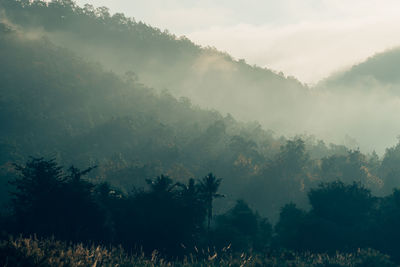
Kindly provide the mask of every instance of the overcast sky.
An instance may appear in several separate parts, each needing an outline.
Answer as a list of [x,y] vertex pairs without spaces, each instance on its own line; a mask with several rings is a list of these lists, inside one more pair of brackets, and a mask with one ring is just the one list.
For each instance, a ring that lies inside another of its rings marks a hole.
[[107,6],[114,12],[122,12],[131,17],[162,29],[167,29],[178,36],[185,35],[198,44],[214,46],[220,50],[228,52],[237,59],[244,58],[249,63],[274,69],[296,77],[304,82],[314,83],[335,71],[345,68],[363,60],[377,52],[400,45],[400,0],[248,0],[77,0],[78,4],[90,3],[96,6]]

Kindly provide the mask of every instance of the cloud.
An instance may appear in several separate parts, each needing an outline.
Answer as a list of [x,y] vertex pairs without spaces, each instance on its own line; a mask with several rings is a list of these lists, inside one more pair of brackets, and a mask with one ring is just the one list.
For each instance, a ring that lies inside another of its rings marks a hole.
[[230,11],[226,9],[222,8],[186,7],[188,8],[163,9],[164,10],[156,9],[154,12],[153,24],[161,28],[174,29],[178,33],[191,32],[198,29],[206,29],[213,25],[221,25],[226,24],[229,16]]
[[188,37],[198,43],[204,45],[210,45],[227,52],[238,58],[244,58],[250,63],[282,71],[286,74],[294,76],[305,82],[314,83],[335,71],[342,68],[364,60],[375,53],[391,48],[400,44],[400,18],[396,17],[381,19],[383,18],[370,18],[305,22],[286,25],[263,25],[259,26],[244,24],[222,27],[212,27],[206,30],[191,32]]
[[230,53],[237,58],[244,58],[250,63],[274,69],[296,77],[305,82],[313,83],[325,77],[334,71],[359,62],[376,53],[400,44],[400,19],[397,13],[400,8],[400,2],[396,0],[351,0],[284,0],[276,1],[254,0],[243,1],[235,0],[140,0],[136,1],[126,0],[78,0],[79,5],[89,2],[95,5],[104,5],[110,7],[112,12],[123,12],[145,22],[162,29],[167,29],[178,35],[186,35],[194,41],[205,46],[210,45]]

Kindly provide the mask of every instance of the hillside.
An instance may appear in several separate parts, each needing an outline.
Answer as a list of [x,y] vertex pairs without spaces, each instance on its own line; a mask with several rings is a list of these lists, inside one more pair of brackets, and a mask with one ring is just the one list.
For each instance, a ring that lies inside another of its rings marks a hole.
[[[2,23],[2,31],[0,38],[0,77],[1,99],[0,119],[4,128],[0,135],[2,176],[4,182],[12,176],[10,162],[24,162],[28,156],[56,157],[62,164],[83,166],[98,165],[91,178],[100,181],[108,181],[127,191],[134,186],[143,186],[145,179],[154,177],[163,173],[181,181],[201,177],[211,171],[224,179],[222,190],[227,196],[224,206],[230,206],[237,197],[245,198],[262,213],[276,219],[280,207],[289,200],[306,205],[306,190],[321,181],[333,179],[339,175],[351,182],[354,171],[363,183],[376,190],[382,187],[375,182],[373,176],[365,171],[379,163],[371,163],[368,158],[358,152],[348,151],[344,146],[326,145],[321,141],[305,136],[304,141],[300,139],[289,140],[276,137],[256,123],[240,123],[231,116],[223,116],[216,111],[204,110],[191,104],[188,99],[176,99],[167,93],[159,93],[129,77],[124,80],[115,74],[105,71],[101,66],[89,62],[69,51],[53,44],[48,39],[29,35]],[[348,164],[349,173],[335,173],[336,164]],[[331,162],[329,168],[322,169],[324,160]],[[360,172],[360,165],[366,168]]]
[[[18,25],[26,32],[45,34],[53,43],[67,48],[90,60],[99,62],[106,68],[120,74],[130,73],[148,86],[161,90],[166,89],[176,97],[185,96],[202,107],[216,109],[224,113],[229,113],[239,119],[259,122],[280,133],[297,133],[302,121],[292,119],[293,112],[300,113],[300,107],[307,103],[308,89],[298,81],[259,67],[249,65],[242,61],[237,61],[227,54],[218,51],[212,48],[202,48],[183,37],[179,37],[124,16],[123,14],[110,14],[107,8],[95,8],[88,5],[82,8],[69,1],[53,1],[47,5],[39,0],[29,4],[13,0],[2,0],[3,13],[9,22]],[[300,114],[307,114],[306,110]]]
[[[279,138],[259,124],[238,122],[236,117],[219,113],[224,107],[213,110],[202,109],[187,98],[176,99],[170,92],[151,88],[143,75],[130,72],[124,75],[118,74],[122,70],[110,71],[112,60],[126,56],[125,64],[137,64],[141,70],[157,78],[165,65],[171,65],[174,60],[188,64],[200,54],[217,56],[225,60],[212,61],[203,69],[209,75],[219,79],[200,78],[205,97],[216,101],[221,97],[221,103],[232,105],[237,114],[248,115],[253,119],[275,120],[289,127],[308,126],[303,120],[314,123],[323,122],[324,130],[333,132],[328,112],[333,103],[325,107],[314,97],[303,99],[294,92],[304,92],[297,81],[285,78],[263,69],[248,66],[214,50],[199,48],[186,39],[180,40],[171,35],[119,15],[108,16],[105,9],[78,8],[70,1],[60,1],[47,5],[42,2],[29,3],[11,0],[1,0],[1,6],[7,14],[0,38],[0,69],[1,103],[0,118],[5,130],[0,133],[2,175],[7,179],[11,161],[23,162],[28,155],[57,157],[63,164],[99,165],[94,174],[95,179],[102,181],[106,180],[127,190],[135,186],[143,186],[146,178],[151,178],[163,173],[182,181],[195,177],[200,177],[211,171],[228,181],[221,188],[228,196],[228,207],[239,197],[245,198],[262,213],[276,219],[280,207],[289,201],[294,201],[306,206],[306,190],[323,180],[331,180],[341,177],[348,181],[358,179],[375,190],[382,190],[381,180],[386,180],[378,174],[377,161],[370,163],[369,158],[358,151],[349,151],[344,146],[328,145],[310,136],[303,136],[303,140]],[[98,46],[108,46],[112,51],[102,52],[104,66],[94,62],[93,57],[81,55],[97,50]],[[221,85],[222,78],[239,86],[241,78],[244,85],[227,94],[221,92],[232,89]],[[187,76],[177,69],[165,68],[174,80]],[[198,90],[199,83],[191,81],[184,90]],[[349,121],[348,128],[335,125],[335,129],[346,131],[358,126]],[[267,101],[252,91],[253,86],[264,91]],[[303,115],[320,106],[326,109],[311,116]],[[193,71],[194,76],[203,72],[186,66],[182,71]],[[349,167],[347,172],[339,171],[337,165]],[[81,51],[71,43],[82,42]],[[258,109],[257,116],[252,117],[250,109]],[[64,38],[63,44],[69,48],[59,46],[60,38]],[[236,68],[233,76],[230,68],[225,63]],[[155,64],[150,67],[142,67],[151,61]],[[325,170],[324,161],[331,163]],[[287,102],[295,101],[287,108]],[[288,89],[288,84],[297,90]],[[265,83],[266,87],[258,87]]]
[[[321,85],[324,85],[328,87],[333,87],[337,86],[344,87],[357,86],[363,85],[367,90],[378,86],[389,87],[398,85],[400,81],[398,66],[400,62],[400,47],[375,54],[363,62],[360,63],[353,66],[349,69],[338,73],[321,82]],[[398,91],[391,90],[396,95],[398,95]]]
[[[357,86],[343,85],[340,89],[332,83],[327,90],[318,90],[324,86],[308,88],[294,78],[275,73],[267,69],[248,65],[242,60],[236,61],[229,55],[212,48],[198,46],[185,37],[178,37],[166,31],[162,31],[122,14],[111,14],[106,7],[96,8],[89,5],[80,8],[72,1],[52,1],[47,4],[41,1],[0,0],[1,18],[27,36],[44,36],[55,45],[68,49],[88,61],[100,63],[105,71],[111,71],[121,77],[142,83],[158,92],[167,92],[176,98],[185,97],[194,105],[202,108],[218,110],[223,116],[230,114],[236,119],[242,121],[256,121],[265,129],[269,129],[278,135],[293,136],[300,134],[313,135],[330,143],[345,145],[354,149],[359,148],[364,152],[377,151],[380,156],[384,154],[386,147],[395,145],[400,126],[381,119],[383,117],[391,118],[398,110],[398,105],[391,95],[399,90],[391,85],[384,85],[368,80]],[[378,130],[385,128],[385,133]],[[364,89],[373,87],[369,91]]]
[[[57,157],[63,164],[94,165],[99,166],[94,175],[98,181],[107,180],[128,190],[133,186],[143,186],[146,178],[151,178],[163,173],[182,181],[195,177],[200,177],[211,171],[216,173],[228,181],[223,188],[230,197],[247,194],[243,186],[251,180],[243,180],[243,177],[257,177],[261,175],[267,158],[273,157],[284,143],[285,139],[276,139],[257,124],[253,123],[245,124],[237,122],[230,116],[224,117],[215,111],[201,110],[185,99],[177,100],[167,93],[160,94],[149,88],[130,79],[123,80],[114,74],[103,70],[99,65],[89,63],[65,49],[57,47],[44,38],[31,38],[3,24],[0,37],[0,78],[1,98],[0,121],[4,127],[0,134],[2,174],[5,180],[9,177],[6,173],[12,162],[23,162],[29,155],[36,156]],[[335,152],[324,146],[321,152],[326,155]],[[277,209],[270,206],[263,210],[270,212]]]

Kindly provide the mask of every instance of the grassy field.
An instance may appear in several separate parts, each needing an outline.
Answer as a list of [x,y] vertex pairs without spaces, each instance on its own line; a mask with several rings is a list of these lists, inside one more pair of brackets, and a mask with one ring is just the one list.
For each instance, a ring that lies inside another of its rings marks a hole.
[[73,267],[84,266],[117,266],[148,267],[152,266],[189,267],[212,266],[238,266],[236,267],[255,266],[288,267],[320,267],[324,266],[335,267],[343,266],[354,267],[379,267],[396,266],[387,256],[373,250],[360,250],[356,253],[331,255],[323,254],[299,254],[287,252],[277,253],[273,255],[250,254],[232,254],[227,252],[220,254],[214,254],[207,257],[199,257],[195,255],[188,255],[184,259],[173,261],[168,261],[159,256],[157,252],[153,252],[153,254],[146,257],[145,255],[130,255],[121,248],[96,246],[85,246],[81,244],[69,244],[51,239],[24,238],[20,237],[1,241],[0,246],[0,266],[27,266],[69,266]]

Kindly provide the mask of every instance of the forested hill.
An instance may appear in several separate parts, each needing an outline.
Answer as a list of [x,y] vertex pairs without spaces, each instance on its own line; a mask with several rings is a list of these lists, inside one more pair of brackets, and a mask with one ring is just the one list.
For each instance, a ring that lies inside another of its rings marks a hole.
[[[134,186],[145,185],[145,180],[164,173],[179,181],[201,177],[210,172],[224,179],[221,189],[227,197],[223,204],[228,207],[238,198],[243,198],[263,214],[275,220],[281,206],[291,200],[306,206],[306,191],[321,182],[340,179],[346,182],[358,181],[377,192],[388,192],[397,185],[399,145],[389,149],[381,162],[376,154],[366,155],[357,150],[349,150],[342,146],[327,145],[310,137],[290,140],[275,137],[257,123],[240,123],[234,117],[198,107],[186,98],[177,98],[165,91],[153,89],[144,84],[147,78],[140,74],[140,70],[156,77],[169,76],[163,69],[176,78],[185,77],[185,71],[206,74],[197,80],[178,88],[200,91],[210,99],[218,99],[223,96],[223,101],[240,113],[247,110],[236,103],[256,109],[262,106],[272,110],[268,113],[264,110],[257,114],[272,120],[291,114],[293,110],[284,106],[292,101],[302,105],[308,104],[293,91],[304,90],[297,81],[284,78],[269,71],[248,66],[214,50],[199,48],[186,39],[178,40],[173,36],[119,15],[108,16],[105,9],[94,10],[87,6],[83,10],[68,1],[51,2],[47,5],[40,1],[1,0],[2,11],[1,15],[0,54],[0,85],[1,91],[0,122],[3,127],[0,133],[0,157],[2,184],[10,178],[11,162],[24,162],[29,155],[55,157],[61,164],[82,166],[99,165],[92,173],[97,180],[106,180],[128,191]],[[101,54],[100,61],[123,62],[140,67],[139,78],[133,71],[120,76],[118,70],[111,72],[112,64],[103,66],[89,59]],[[190,65],[196,57],[204,54],[222,57],[225,61],[211,61],[202,72]],[[78,50],[79,42],[86,53],[93,52],[92,56],[85,57],[73,51]],[[264,90],[267,100],[251,92],[254,88]],[[235,87],[223,86],[217,81],[235,83]],[[114,49],[96,53],[101,45]],[[301,114],[297,113],[292,119],[301,123]],[[235,66],[233,75],[232,69],[221,66]],[[174,61],[186,62],[184,67]],[[56,43],[62,43],[69,48],[62,47]],[[238,90],[228,94],[225,90]],[[293,90],[284,84],[294,85]],[[257,98],[258,103],[248,99]],[[249,85],[240,87],[241,82]],[[8,190],[2,186],[3,193]],[[257,86],[265,83],[266,87]]]
[[[339,86],[343,88],[346,87],[348,88],[358,86],[358,87],[362,86],[364,90],[379,87],[383,88],[391,87],[392,89],[400,84],[400,79],[398,66],[400,63],[400,48],[397,48],[389,50],[374,55],[363,62],[360,63],[353,66],[349,69],[338,73],[321,82],[321,85],[324,85],[328,87]],[[397,90],[392,90],[390,91],[396,95],[400,95],[398,88]]]
[[167,89],[175,96],[187,96],[195,103],[207,108],[214,108],[222,112],[228,112],[240,119],[249,120],[257,120],[275,130],[296,132],[301,121],[293,119],[293,113],[307,113],[298,107],[307,104],[308,89],[295,79],[286,77],[266,69],[248,65],[243,61],[237,61],[228,55],[211,48],[202,48],[183,37],[179,37],[124,16],[123,14],[110,15],[108,8],[95,8],[89,5],[81,8],[69,0],[53,1],[47,4],[42,1],[28,1],[0,0],[4,16],[11,23],[18,25],[25,31],[46,34],[54,44],[66,47],[90,60],[97,61],[117,73],[122,74],[129,72],[147,85],[161,90]]
[[47,39],[31,37],[12,29],[1,23],[0,45],[0,84],[1,92],[0,121],[2,128],[0,135],[2,176],[4,183],[8,178],[6,174],[10,168],[9,163],[24,161],[28,155],[39,156],[55,156],[65,164],[74,163],[78,165],[99,165],[96,175],[98,180],[107,180],[128,190],[134,185],[138,186],[143,185],[146,178],[151,178],[163,173],[180,180],[186,180],[191,177],[200,177],[212,170],[230,181],[226,186],[226,191],[231,195],[239,194],[242,188],[236,185],[241,181],[243,176],[259,174],[261,164],[265,162],[265,158],[277,152],[283,140],[275,140],[270,133],[263,131],[257,123],[244,125],[235,121],[231,116],[223,117],[218,112],[201,110],[193,106],[185,98],[179,101],[168,94],[159,94],[145,86],[135,82],[128,77],[125,81],[114,74],[103,70],[99,65],[88,63],[64,49],[53,45]]
[[[106,180],[128,191],[134,186],[144,185],[145,179],[154,177],[163,173],[183,182],[192,177],[199,178],[211,171],[224,179],[221,189],[228,197],[223,201],[227,206],[239,197],[243,197],[264,214],[276,218],[280,207],[289,201],[305,202],[307,189],[322,181],[334,180],[339,176],[348,181],[358,180],[376,190],[382,189],[381,178],[377,178],[378,159],[365,156],[358,151],[351,151],[339,146],[328,146],[311,138],[290,140],[275,138],[256,123],[240,123],[230,116],[223,116],[215,111],[203,110],[193,105],[186,99],[177,100],[167,93],[158,93],[128,76],[125,80],[114,74],[103,70],[99,65],[88,62],[65,49],[54,45],[48,39],[26,34],[1,23],[0,43],[0,85],[1,91],[0,122],[3,127],[0,134],[1,156],[1,175],[3,185],[12,175],[11,162],[24,162],[29,155],[55,157],[65,165],[73,163],[78,166],[98,165],[93,178],[102,181]],[[6,196],[7,187],[2,186],[2,197]]]

